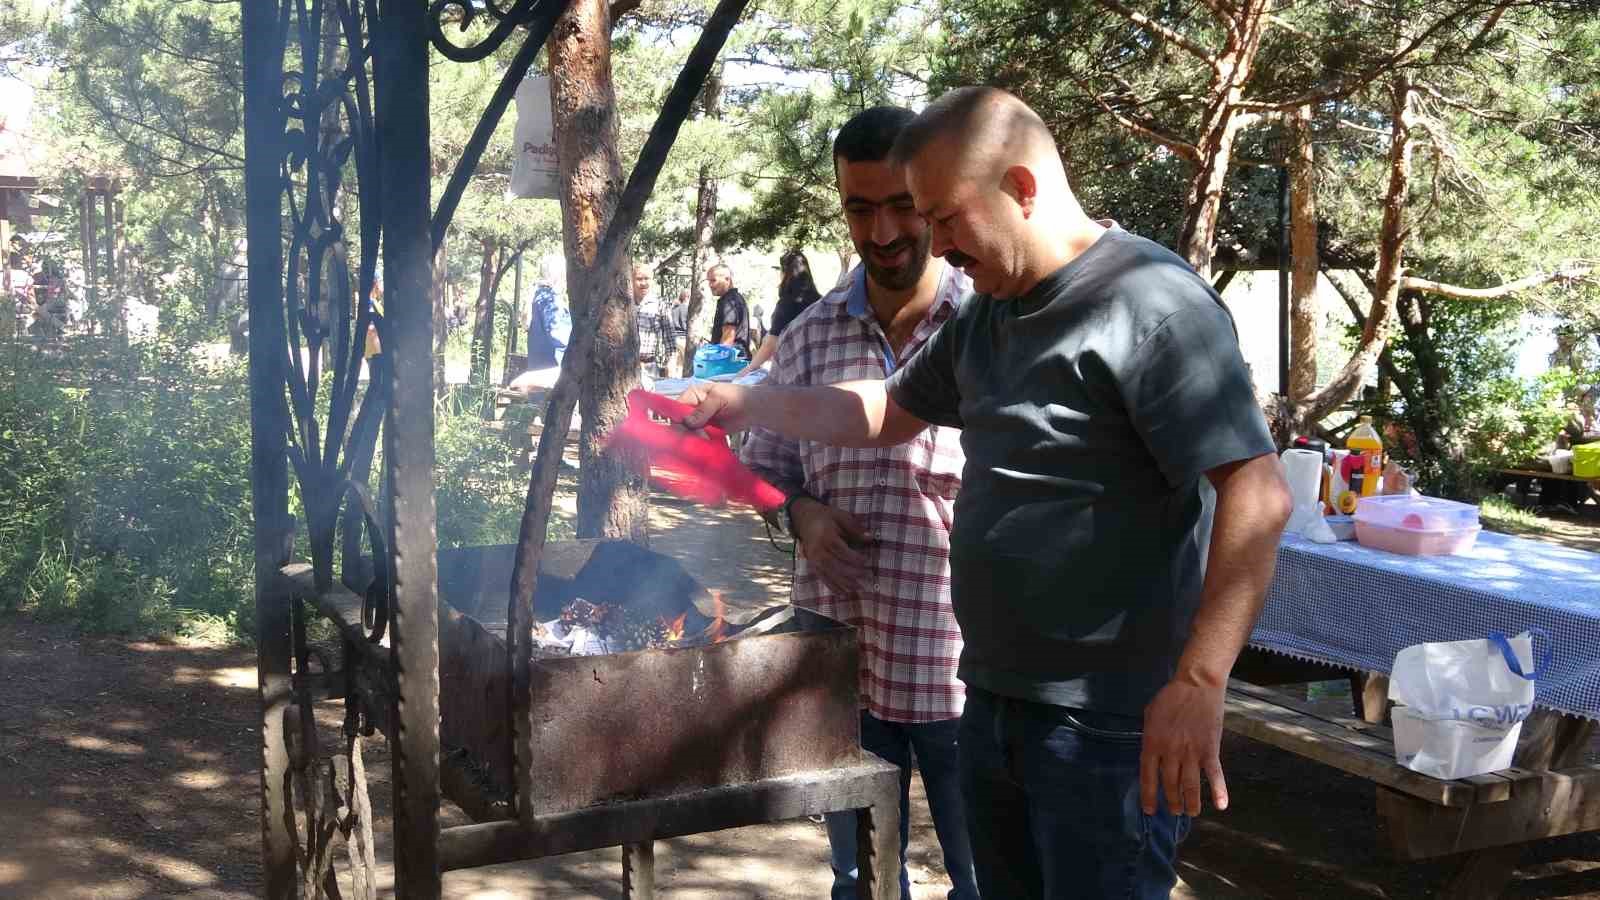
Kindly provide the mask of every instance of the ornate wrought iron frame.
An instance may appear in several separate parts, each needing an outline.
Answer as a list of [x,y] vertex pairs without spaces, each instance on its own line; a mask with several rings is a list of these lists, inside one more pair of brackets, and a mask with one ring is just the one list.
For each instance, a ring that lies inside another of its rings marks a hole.
[[[262,712],[262,828],[267,897],[295,897],[301,890],[302,860],[292,796],[291,730],[313,738],[309,704],[331,696],[345,698],[347,741],[371,732],[375,712],[392,723],[396,885],[401,896],[440,896],[439,641],[433,477],[434,447],[431,291],[433,255],[505,107],[571,0],[242,0],[250,380],[258,658]],[[351,679],[356,649],[346,637],[341,673],[305,644],[306,609],[275,586],[292,553],[297,524],[289,514],[290,470],[299,491],[316,587],[333,587],[335,546],[343,525],[341,581],[364,597],[364,638],[373,644],[388,636],[395,674],[391,710],[367,710]],[[522,43],[484,111],[434,210],[429,210],[428,47],[453,61],[482,60],[522,29]],[[676,136],[747,0],[721,0],[670,91],[601,243],[597,265],[617,268]],[[577,391],[593,347],[597,302],[578,324],[550,405],[531,481],[512,599],[512,621],[528,621],[555,475]],[[518,732],[526,729],[527,649],[512,653]],[[460,31],[481,16],[491,25],[480,41],[454,44],[444,26],[451,19]],[[371,469],[379,437],[385,442],[381,505],[370,498]],[[363,394],[359,383],[369,325],[383,351],[367,361],[371,381]],[[355,177],[355,234],[350,233],[347,180]],[[372,298],[381,264],[385,297],[381,311]],[[519,788],[533,778],[519,762]]]

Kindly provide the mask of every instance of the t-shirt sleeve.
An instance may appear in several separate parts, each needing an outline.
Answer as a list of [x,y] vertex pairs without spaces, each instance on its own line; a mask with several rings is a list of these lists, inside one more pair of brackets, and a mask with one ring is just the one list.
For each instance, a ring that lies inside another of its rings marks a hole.
[[1132,422],[1169,483],[1175,487],[1193,481],[1212,468],[1276,451],[1255,395],[1228,312],[1207,297],[1208,302],[1188,307],[1168,316],[1128,358],[1117,377]]
[[747,309],[742,297],[734,295],[732,290],[719,299],[717,314],[717,326],[732,326],[737,328],[744,324],[747,316]]
[[964,426],[959,413],[960,397],[955,375],[955,362],[959,341],[959,324],[963,318],[959,313],[947,320],[923,346],[890,375],[886,385],[887,393],[897,404],[917,418],[929,424],[959,428]]

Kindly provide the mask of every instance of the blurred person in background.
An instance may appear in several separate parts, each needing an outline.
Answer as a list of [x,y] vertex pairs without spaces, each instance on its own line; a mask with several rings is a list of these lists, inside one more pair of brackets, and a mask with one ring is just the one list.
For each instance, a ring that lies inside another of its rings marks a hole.
[[734,285],[731,269],[724,263],[718,262],[708,268],[706,274],[707,285],[717,301],[712,327],[711,343],[733,347],[746,357],[750,355],[750,317],[748,304],[742,294]]
[[646,264],[637,263],[633,266],[631,279],[632,295],[636,305],[636,311],[641,377],[646,384],[651,380],[665,376],[669,358],[673,349],[673,328],[668,313],[655,288],[652,271]]
[[738,375],[746,375],[764,366],[776,352],[780,336],[788,325],[821,296],[816,286],[807,257],[800,250],[790,250],[780,258],[780,280],[777,305],[773,312],[770,330],[764,336],[750,362]]

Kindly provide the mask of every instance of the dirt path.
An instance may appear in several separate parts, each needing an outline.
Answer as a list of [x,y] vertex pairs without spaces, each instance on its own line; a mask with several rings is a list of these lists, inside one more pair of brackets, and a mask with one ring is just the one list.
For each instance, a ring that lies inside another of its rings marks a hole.
[[[260,890],[256,716],[253,652],[245,649],[78,637],[63,628],[16,619],[0,619],[0,898],[254,897]],[[1202,817],[1184,847],[1181,872],[1189,887],[1180,896],[1212,898],[1427,898],[1443,882],[1451,863],[1403,864],[1389,859],[1370,784],[1247,740],[1228,736],[1223,749],[1234,806],[1229,812]],[[662,894],[677,898],[817,898],[827,896],[826,841],[818,824],[800,821],[660,842],[658,865]],[[706,512],[664,502],[658,508],[657,549],[676,555],[711,584],[739,590],[744,602],[765,603],[785,593],[789,558],[768,544],[764,530],[747,515]],[[561,898],[618,896],[618,851],[609,850],[449,875],[452,897],[525,897],[538,889]],[[1551,841],[1526,858],[1508,898],[1600,898],[1600,835]],[[919,795],[914,811],[912,862],[915,900],[944,896],[934,839]],[[364,745],[378,814],[388,807],[388,756],[381,739]],[[447,810],[447,825],[465,822],[458,812]],[[326,720],[336,723],[338,711],[330,704]]]

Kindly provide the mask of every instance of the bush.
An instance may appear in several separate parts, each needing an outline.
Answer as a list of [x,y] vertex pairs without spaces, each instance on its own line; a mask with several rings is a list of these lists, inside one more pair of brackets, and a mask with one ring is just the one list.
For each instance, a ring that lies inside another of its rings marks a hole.
[[[241,360],[216,361],[173,343],[127,349],[87,340],[71,344],[68,356],[49,356],[24,343],[0,345],[0,510],[0,612],[22,612],[70,621],[95,631],[223,636],[249,641],[254,631],[249,409],[246,373]],[[438,533],[441,546],[515,542],[529,477],[518,450],[479,418],[482,397],[442,403],[436,420]],[[290,491],[290,509],[301,524],[301,548],[305,521],[296,487]],[[521,421],[505,426],[513,432],[527,424]]]
[[0,530],[0,609],[74,620],[93,630],[182,632],[185,621],[220,622],[237,635],[253,630],[252,549],[249,515],[249,433],[244,369],[237,365],[203,366],[185,349],[170,345],[120,350],[84,343],[68,358],[52,358],[19,344],[7,350],[0,372],[0,504],[10,512]]

